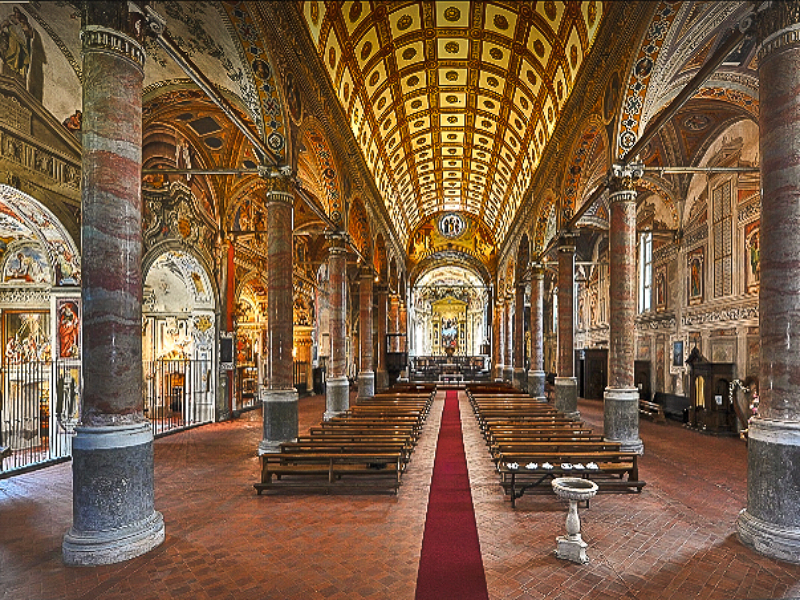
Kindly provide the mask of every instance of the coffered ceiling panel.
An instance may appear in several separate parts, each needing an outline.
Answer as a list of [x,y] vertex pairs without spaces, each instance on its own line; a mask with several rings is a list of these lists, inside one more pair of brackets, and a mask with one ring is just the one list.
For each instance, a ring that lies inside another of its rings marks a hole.
[[420,226],[442,211],[462,212],[480,220],[502,240],[518,208],[594,38],[603,13],[603,2],[505,1],[460,1],[412,2],[300,0],[301,10],[319,55],[323,61],[395,227],[407,239]]

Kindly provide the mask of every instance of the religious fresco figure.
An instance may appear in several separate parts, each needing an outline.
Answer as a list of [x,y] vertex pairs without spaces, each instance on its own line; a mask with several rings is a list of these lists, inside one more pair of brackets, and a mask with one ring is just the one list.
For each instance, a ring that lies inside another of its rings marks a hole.
[[80,353],[79,343],[80,321],[79,313],[77,302],[73,301],[64,301],[59,307],[57,316],[58,320],[59,358],[80,358]]
[[18,7],[14,7],[12,14],[6,17],[0,24],[0,54],[5,65],[22,78],[26,78],[30,67],[32,44],[34,36],[34,32],[26,16]]

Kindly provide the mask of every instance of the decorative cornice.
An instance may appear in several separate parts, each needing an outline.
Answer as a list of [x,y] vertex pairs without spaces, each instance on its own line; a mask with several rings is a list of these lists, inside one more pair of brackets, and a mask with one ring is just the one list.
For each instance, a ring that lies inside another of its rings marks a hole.
[[761,208],[760,195],[756,194],[753,198],[744,204],[739,206],[737,218],[739,223],[744,223],[760,216]]
[[669,312],[664,313],[645,313],[636,317],[636,329],[640,331],[654,331],[659,330],[674,331],[677,323],[674,313]]
[[292,194],[293,184],[291,177],[291,169],[285,168],[280,170],[273,168],[259,167],[259,174],[262,179],[264,185],[266,200],[268,204],[272,202],[282,202],[291,205],[294,203],[294,195]]
[[681,326],[693,326],[711,323],[717,323],[731,321],[737,321],[758,319],[759,315],[759,305],[756,303],[752,305],[734,306],[721,309],[682,315],[681,322]]
[[708,223],[703,223],[684,235],[684,246],[688,249],[692,246],[701,242],[708,237]]
[[136,40],[121,32],[97,25],[88,25],[83,27],[80,33],[82,44],[82,52],[101,51],[112,52],[125,57],[137,64],[139,68],[144,68],[145,54],[143,47]]

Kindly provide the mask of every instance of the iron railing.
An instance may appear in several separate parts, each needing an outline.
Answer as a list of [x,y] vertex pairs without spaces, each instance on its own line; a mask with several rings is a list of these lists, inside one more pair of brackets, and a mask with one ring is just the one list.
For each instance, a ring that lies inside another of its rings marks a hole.
[[143,363],[144,379],[144,414],[152,423],[154,436],[175,430],[213,421],[215,386],[213,378],[213,365],[211,360],[156,360]]

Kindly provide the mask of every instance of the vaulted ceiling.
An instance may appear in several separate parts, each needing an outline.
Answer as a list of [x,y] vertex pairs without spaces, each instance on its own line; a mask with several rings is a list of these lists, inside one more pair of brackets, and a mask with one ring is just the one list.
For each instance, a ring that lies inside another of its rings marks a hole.
[[511,223],[593,41],[603,15],[603,2],[506,1],[368,2],[323,2],[319,0],[298,2],[311,37],[339,99],[395,227],[406,243],[413,232],[443,212],[462,212],[480,220],[502,241]]

